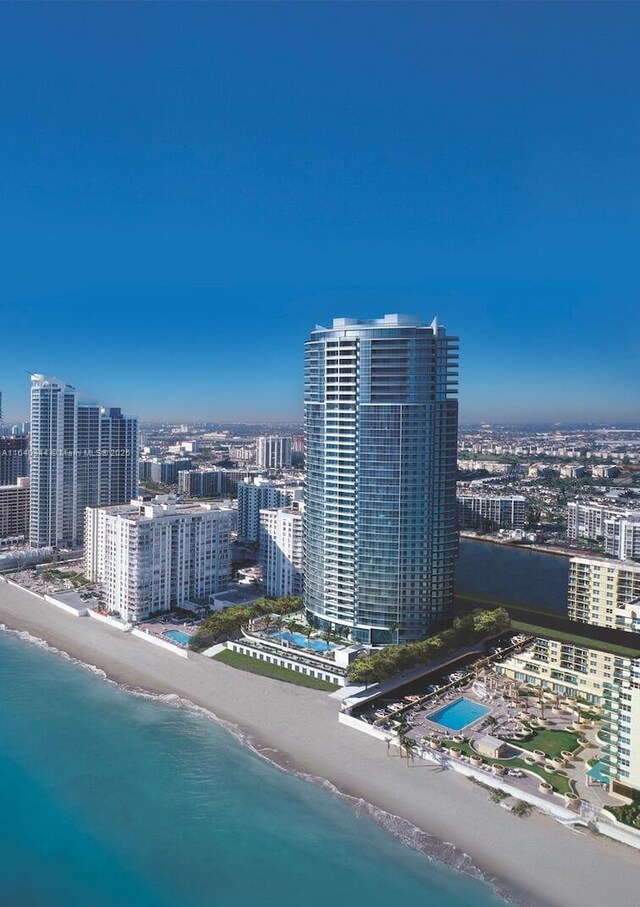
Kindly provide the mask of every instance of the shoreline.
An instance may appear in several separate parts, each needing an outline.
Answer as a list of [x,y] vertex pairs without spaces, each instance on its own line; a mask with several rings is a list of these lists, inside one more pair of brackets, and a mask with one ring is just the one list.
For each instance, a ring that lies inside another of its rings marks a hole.
[[637,856],[630,848],[584,833],[570,830],[537,813],[522,821],[488,799],[488,792],[454,772],[444,772],[437,766],[422,762],[410,767],[401,759],[388,757],[379,741],[338,724],[338,703],[320,692],[246,673],[196,654],[181,660],[137,638],[90,619],[73,617],[0,579],[0,621],[9,630],[26,632],[133,693],[163,699],[166,703],[203,710],[256,752],[282,769],[327,787],[408,844],[483,881],[504,897],[521,904],[555,907],[595,907],[609,900],[634,903],[640,878]]
[[569,558],[578,557],[590,557],[596,559],[600,557],[598,554],[583,549],[575,548],[545,545],[539,543],[529,542],[520,542],[512,540],[505,540],[490,536],[480,536],[460,531],[460,538],[466,541],[475,541],[495,545],[514,550],[521,549],[529,550],[538,553],[546,554]]

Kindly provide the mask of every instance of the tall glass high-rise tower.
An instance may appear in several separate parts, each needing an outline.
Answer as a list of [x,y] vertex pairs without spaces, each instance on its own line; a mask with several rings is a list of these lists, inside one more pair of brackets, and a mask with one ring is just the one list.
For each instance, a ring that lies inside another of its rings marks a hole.
[[389,315],[373,320],[335,319],[331,328],[315,327],[306,343],[305,421],[306,441],[305,548],[304,552],[305,608],[322,626],[348,629],[354,639],[373,645],[420,639],[451,614],[456,550],[457,369],[458,341],[434,320],[430,325],[413,316]]
[[128,503],[137,491],[138,451],[137,418],[123,416],[118,408],[104,410],[96,403],[78,403],[76,389],[55,378],[33,374],[31,391],[31,454],[30,543],[32,547],[59,546],[75,546],[83,543],[86,507]]

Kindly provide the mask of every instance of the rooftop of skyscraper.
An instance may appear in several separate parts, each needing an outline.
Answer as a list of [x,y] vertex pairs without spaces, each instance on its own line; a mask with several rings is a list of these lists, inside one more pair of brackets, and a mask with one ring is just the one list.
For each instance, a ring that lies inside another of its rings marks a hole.
[[[365,328],[394,327],[426,327],[425,322],[417,315],[393,313],[395,314],[386,314],[381,318],[368,319],[339,317],[333,319],[332,328],[324,328],[318,325],[316,329],[327,330],[352,327]],[[438,324],[436,317],[429,326],[437,330]]]

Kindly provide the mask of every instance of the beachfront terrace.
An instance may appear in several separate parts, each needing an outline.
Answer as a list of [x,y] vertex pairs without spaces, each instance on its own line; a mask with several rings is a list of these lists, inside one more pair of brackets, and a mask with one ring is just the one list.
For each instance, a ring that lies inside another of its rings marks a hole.
[[501,646],[491,659],[476,659],[447,674],[424,678],[424,690],[399,690],[374,700],[357,710],[357,717],[408,751],[435,755],[439,752],[457,762],[508,780],[509,785],[528,793],[562,796],[568,809],[597,807],[621,803],[620,798],[608,792],[606,776],[601,773],[601,709],[542,688],[516,682],[499,673],[501,660],[531,642],[513,636],[510,646]]
[[341,686],[346,686],[348,666],[361,650],[348,645],[344,640],[329,633],[320,634],[304,620],[303,612],[285,616],[276,613],[260,615],[250,620],[241,630],[241,638],[228,640],[225,645],[227,650],[316,679]]
[[175,612],[171,612],[148,619],[138,625],[139,630],[145,633],[184,649],[189,649],[191,641],[200,624],[200,620],[194,619],[194,615],[179,609]]
[[324,657],[316,655],[307,650],[297,650],[276,640],[266,637],[252,636],[245,633],[240,640],[228,640],[225,645],[226,649],[257,660],[339,686],[345,686],[347,682],[347,669]]

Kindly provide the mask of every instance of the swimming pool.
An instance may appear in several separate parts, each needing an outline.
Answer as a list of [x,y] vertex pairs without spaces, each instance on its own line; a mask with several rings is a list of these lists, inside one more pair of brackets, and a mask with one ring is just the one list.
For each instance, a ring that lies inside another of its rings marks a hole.
[[163,637],[167,637],[172,641],[185,646],[189,645],[191,639],[190,635],[182,631],[175,629],[171,629],[163,632]]
[[307,637],[300,633],[292,633],[286,630],[281,631],[273,631],[268,634],[272,638],[293,644],[301,648],[306,648],[319,653],[328,651],[337,647],[316,638],[307,639]]
[[429,720],[441,725],[449,730],[458,731],[490,712],[490,708],[468,699],[461,698],[427,716]]
[[607,773],[607,765],[599,760],[586,774],[593,780],[604,784],[608,784],[610,779]]

